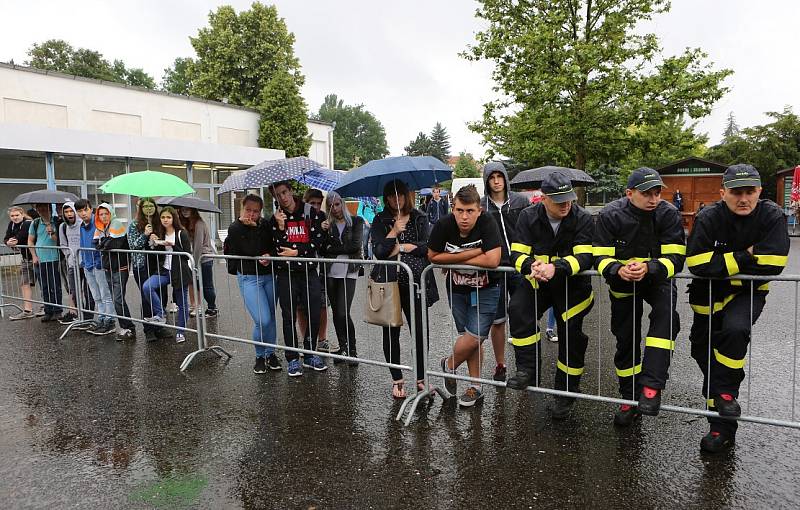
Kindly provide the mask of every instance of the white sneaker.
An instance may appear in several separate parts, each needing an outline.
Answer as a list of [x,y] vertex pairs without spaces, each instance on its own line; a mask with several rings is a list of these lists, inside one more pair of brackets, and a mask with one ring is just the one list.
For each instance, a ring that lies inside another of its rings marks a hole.
[[196,317],[197,315],[197,310],[195,308],[191,308],[190,311],[189,316],[192,317]]
[[163,324],[166,323],[166,319],[163,317],[158,316],[154,316],[154,317],[145,318],[144,321],[146,322],[155,323],[159,323]]
[[177,313],[178,309],[178,305],[173,302],[171,302],[167,307],[167,312],[172,313]]
[[185,342],[186,339],[184,335],[180,333],[176,334],[176,343],[181,343]]

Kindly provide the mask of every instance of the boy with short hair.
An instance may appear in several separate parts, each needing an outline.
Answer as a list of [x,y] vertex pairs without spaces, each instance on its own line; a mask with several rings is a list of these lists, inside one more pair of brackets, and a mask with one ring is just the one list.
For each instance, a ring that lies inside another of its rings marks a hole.
[[114,330],[113,319],[109,314],[114,314],[111,292],[102,265],[101,254],[95,249],[94,238],[95,225],[94,220],[94,212],[89,201],[85,199],[80,199],[75,204],[76,212],[80,221],[80,247],[85,249],[80,251],[79,263],[82,269],[91,294],[96,305],[97,314],[93,323],[86,326],[76,324],[75,329],[82,329],[99,336],[109,334]]
[[41,319],[42,322],[50,322],[59,319],[62,313],[62,293],[59,263],[58,236],[58,229],[57,218],[51,217],[50,204],[35,204],[36,212],[40,215],[32,223],[29,231],[27,244],[31,246],[30,250],[33,264],[38,268],[37,272],[42,290],[42,299],[44,303],[44,315]]

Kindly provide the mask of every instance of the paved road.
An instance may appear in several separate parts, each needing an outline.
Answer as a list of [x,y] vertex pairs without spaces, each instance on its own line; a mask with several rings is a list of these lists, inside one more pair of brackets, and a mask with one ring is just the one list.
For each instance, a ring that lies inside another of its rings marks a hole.
[[[612,406],[581,401],[568,421],[559,424],[549,419],[547,397],[487,387],[483,405],[466,412],[438,399],[422,409],[408,429],[392,420],[399,407],[389,397],[388,370],[376,366],[333,367],[327,372],[290,380],[284,372],[255,376],[251,371],[253,356],[249,345],[224,344],[235,356],[227,363],[205,354],[183,375],[177,368],[192,344],[122,342],[76,333],[59,342],[60,326],[29,321],[12,323],[2,320],[0,324],[0,495],[3,508],[496,508],[591,506],[607,508],[712,508],[797,507],[800,431],[743,423],[734,452],[715,458],[701,455],[697,445],[707,426],[702,418],[666,413],[625,431],[611,426]],[[754,332],[749,392],[745,382],[742,401],[748,413],[792,419],[795,285],[774,283],[765,313]],[[598,303],[586,324],[591,337],[584,391],[614,396],[613,351],[608,332],[608,302],[600,291]],[[680,295],[682,326],[666,399],[667,403],[701,407],[699,371],[688,356],[687,335],[690,317],[685,293]],[[217,282],[223,312],[212,328],[220,333],[247,336],[250,328],[235,286],[219,266]],[[454,333],[445,301],[432,307],[432,360],[447,351]],[[360,353],[372,359],[382,359],[378,329],[356,321]],[[800,275],[800,239],[794,239],[788,272]],[[555,344],[546,347],[547,382],[551,381]],[[490,376],[494,358],[488,352],[484,372]],[[800,397],[793,403],[800,414]]]

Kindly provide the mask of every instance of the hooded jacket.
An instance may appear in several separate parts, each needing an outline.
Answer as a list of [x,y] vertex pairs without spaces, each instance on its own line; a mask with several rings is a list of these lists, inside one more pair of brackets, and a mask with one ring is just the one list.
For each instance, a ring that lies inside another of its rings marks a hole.
[[[322,227],[322,222],[326,220],[326,215],[302,201],[299,197],[295,196],[295,209],[291,211],[283,210],[286,215],[285,228],[281,231],[273,214],[267,222],[268,231],[271,230],[276,252],[282,248],[294,249],[298,251],[298,257],[309,258],[314,258],[327,240],[328,234]],[[298,262],[291,262],[291,270],[296,271],[298,275],[305,274],[306,268],[310,271],[317,268],[317,262],[302,263]],[[276,270],[289,271],[289,262],[275,262]]]
[[[78,249],[81,245],[81,232],[80,227],[82,223],[76,212],[74,202],[66,202],[62,207],[62,217],[64,220],[59,227],[59,244],[63,249],[68,267],[74,267],[74,262],[78,253]],[[67,209],[72,209],[74,216],[74,220],[72,224],[68,224],[64,212]]]
[[[489,164],[484,166],[484,176],[485,193],[481,201],[481,209],[492,217],[497,224],[501,238],[501,245],[502,253],[500,265],[511,266],[510,256],[511,244],[516,237],[517,222],[521,212],[531,204],[525,195],[509,190],[509,181],[507,172],[501,164]],[[499,207],[490,197],[489,177],[496,172],[500,172],[505,180],[504,201]]]
[[[123,270],[127,270],[129,262],[127,253],[110,253],[109,250],[128,250],[129,248],[125,227],[121,221],[116,218],[113,206],[107,203],[102,203],[96,208],[94,216],[94,223],[95,227],[94,238],[95,245],[102,255],[102,265],[104,269],[114,272]],[[100,209],[107,209],[110,213],[110,221],[105,225],[101,220],[99,214]]]

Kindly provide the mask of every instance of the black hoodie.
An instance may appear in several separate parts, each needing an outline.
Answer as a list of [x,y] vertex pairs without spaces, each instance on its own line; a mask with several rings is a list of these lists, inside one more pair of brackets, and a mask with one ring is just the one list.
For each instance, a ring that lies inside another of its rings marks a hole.
[[[516,237],[516,225],[521,212],[530,205],[528,198],[523,194],[515,192],[509,190],[509,181],[507,172],[501,163],[490,163],[484,166],[484,175],[485,193],[481,201],[481,209],[491,215],[497,224],[501,238],[501,245],[502,253],[500,266],[510,266],[510,245]],[[500,172],[505,180],[505,200],[499,207],[490,197],[489,177],[495,172]]]

